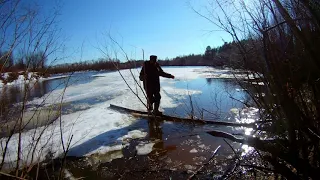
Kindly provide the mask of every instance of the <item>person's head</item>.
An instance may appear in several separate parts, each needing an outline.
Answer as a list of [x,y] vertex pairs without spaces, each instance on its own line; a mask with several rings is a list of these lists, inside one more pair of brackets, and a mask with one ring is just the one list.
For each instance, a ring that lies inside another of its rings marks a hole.
[[154,62],[155,64],[157,60],[157,56],[155,55],[151,55],[150,58],[150,62],[154,64]]

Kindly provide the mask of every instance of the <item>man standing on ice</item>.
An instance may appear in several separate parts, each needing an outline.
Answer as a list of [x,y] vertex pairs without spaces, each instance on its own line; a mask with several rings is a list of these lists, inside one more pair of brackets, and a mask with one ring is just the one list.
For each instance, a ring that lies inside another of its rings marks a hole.
[[[161,98],[160,91],[160,83],[159,76],[170,78],[174,79],[174,76],[170,74],[164,72],[160,66],[157,62],[157,56],[153,55],[151,55],[149,61],[144,62],[143,66],[141,70],[139,78],[143,83],[147,96],[147,109],[149,113],[150,111],[151,113],[152,109],[155,114],[159,115],[163,114],[159,111],[160,100]],[[153,102],[154,104],[154,111],[153,108]]]

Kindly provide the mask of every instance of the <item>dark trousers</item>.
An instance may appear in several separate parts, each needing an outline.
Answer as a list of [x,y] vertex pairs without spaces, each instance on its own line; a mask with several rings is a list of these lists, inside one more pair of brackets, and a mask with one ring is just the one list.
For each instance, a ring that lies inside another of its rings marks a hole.
[[145,80],[143,84],[147,97],[147,103],[148,109],[153,109],[152,106],[154,102],[155,104],[155,109],[158,110],[160,103],[161,96],[160,93],[160,85],[156,83],[147,83]]
[[157,104],[161,104],[160,103],[161,96],[159,91],[155,91],[149,90],[147,88],[146,92],[148,100],[149,105],[153,106],[152,105],[153,103]]

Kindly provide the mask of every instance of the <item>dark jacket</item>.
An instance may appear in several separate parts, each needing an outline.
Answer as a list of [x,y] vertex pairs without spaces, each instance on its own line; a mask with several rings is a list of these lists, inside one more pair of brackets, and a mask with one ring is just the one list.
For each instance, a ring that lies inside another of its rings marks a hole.
[[159,76],[166,77],[166,78],[170,78],[174,77],[170,74],[164,72],[158,63],[152,64],[151,65],[150,61],[145,61],[147,62],[144,62],[143,66],[140,72],[140,76],[139,77],[141,81],[144,81],[144,86],[145,90],[149,91],[158,92],[160,91],[160,83]]

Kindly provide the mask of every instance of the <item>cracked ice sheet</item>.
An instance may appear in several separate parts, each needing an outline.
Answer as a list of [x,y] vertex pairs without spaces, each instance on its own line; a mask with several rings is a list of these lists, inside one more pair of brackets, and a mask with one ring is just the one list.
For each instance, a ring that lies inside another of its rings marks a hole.
[[[127,127],[138,121],[129,115],[120,113],[109,109],[110,104],[114,104],[125,107],[140,110],[145,110],[144,106],[134,94],[129,89],[120,77],[118,72],[108,73],[103,77],[101,76],[89,83],[71,86],[67,88],[64,97],[64,102],[72,101],[86,98],[107,93],[118,93],[113,99],[94,105],[88,109],[61,116],[62,136],[65,146],[67,146],[68,140],[72,137],[70,155],[81,156],[89,155],[93,153],[105,153],[111,150],[114,150],[114,146],[118,148],[122,146],[122,139],[134,138],[138,137],[145,136],[145,132],[140,132],[130,133]],[[33,137],[37,137],[43,129],[43,134],[36,148],[34,161],[43,160],[47,154],[52,154],[53,157],[57,157],[63,152],[60,133],[59,121],[56,121],[44,130],[44,127],[30,130],[22,133],[21,138],[21,143],[22,151],[21,158],[23,162],[31,163],[31,155],[29,153],[34,146],[35,141]],[[12,162],[16,161],[16,157],[19,139],[18,134],[14,134],[9,142],[5,162]],[[56,90],[42,98],[36,99],[29,103],[40,103],[43,101],[47,104],[54,103],[61,93],[61,90]],[[162,96],[161,103],[161,108],[172,108],[177,106],[172,99],[161,89]],[[186,94],[185,90],[164,87],[169,95],[182,94]],[[135,83],[128,70],[122,71],[124,77],[130,85]],[[182,73],[179,74],[178,68],[172,69],[168,68],[168,72],[174,74],[179,78]],[[145,102],[142,91],[133,86],[134,90],[138,89],[137,93]],[[4,147],[7,138],[1,138],[0,142]],[[189,72],[193,72],[193,68],[187,68]],[[191,91],[190,91],[187,93],[196,93]],[[171,79],[167,79],[169,82]]]

